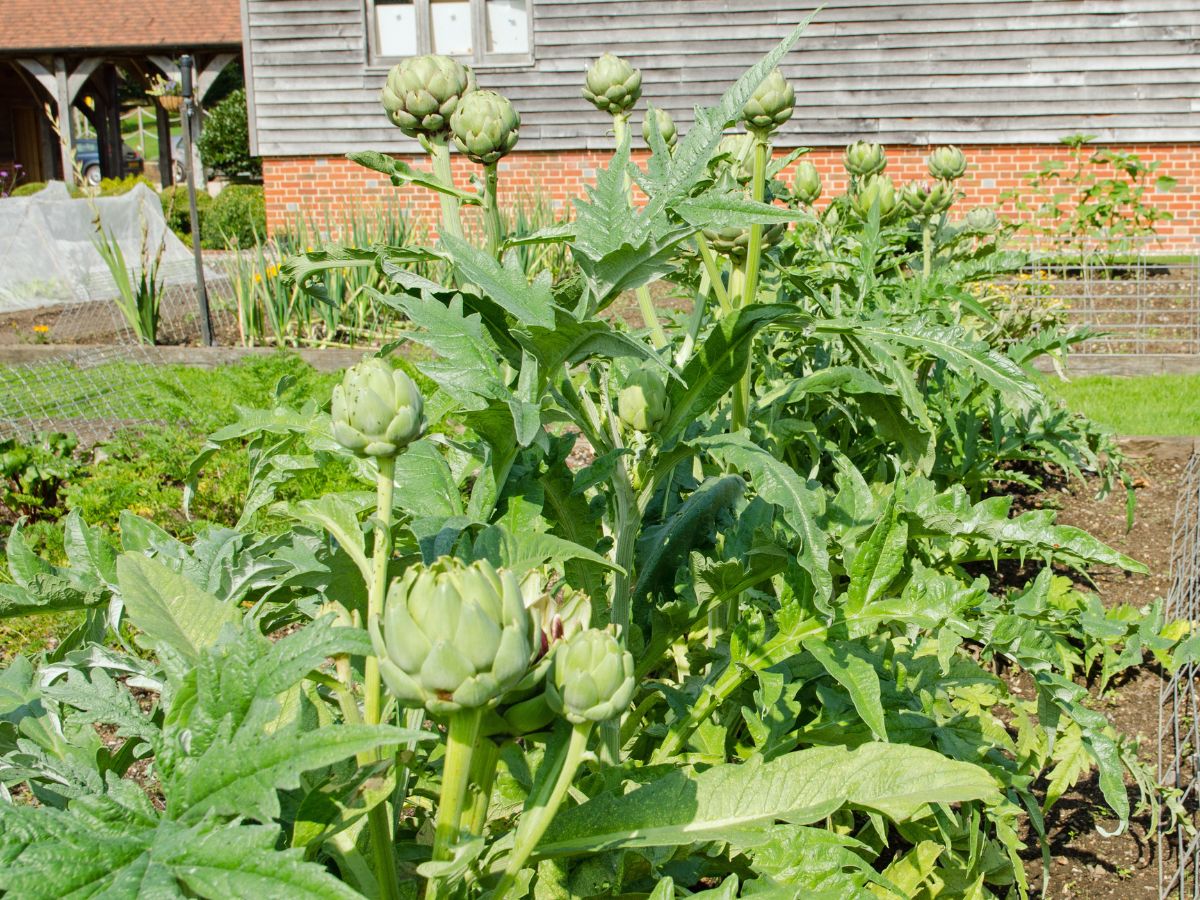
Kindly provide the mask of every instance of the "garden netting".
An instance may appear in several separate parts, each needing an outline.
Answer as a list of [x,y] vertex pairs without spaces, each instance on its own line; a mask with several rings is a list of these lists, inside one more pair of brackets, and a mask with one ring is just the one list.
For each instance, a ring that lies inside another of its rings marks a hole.
[[112,299],[118,295],[116,284],[97,247],[98,227],[118,243],[128,268],[136,273],[159,257],[158,276],[165,285],[183,285],[195,280],[192,253],[167,226],[157,194],[141,183],[124,195],[94,198],[73,198],[63,183],[53,182],[40,192],[26,197],[7,198],[0,205],[0,313],[60,305]]

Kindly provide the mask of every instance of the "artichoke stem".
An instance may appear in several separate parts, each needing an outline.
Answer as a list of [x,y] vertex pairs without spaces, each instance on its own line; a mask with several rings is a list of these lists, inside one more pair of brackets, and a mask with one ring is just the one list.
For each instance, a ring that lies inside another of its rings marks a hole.
[[726,289],[720,268],[710,246],[702,233],[698,233],[694,239],[714,294],[718,300],[723,316],[732,312],[732,308],[729,295]]
[[[759,223],[750,225],[744,283],[742,287],[740,309],[755,303],[761,266],[763,226]],[[747,359],[746,368],[734,390],[734,400],[732,418],[732,431],[738,431],[748,424],[752,370],[752,354]],[[769,150],[766,133],[754,131],[752,182],[752,199],[761,203],[765,196],[765,184],[766,166]]]
[[498,175],[497,164],[485,165],[484,196],[484,222],[488,251],[493,257],[499,258],[503,239],[503,230],[497,201]]
[[[391,528],[394,488],[395,456],[385,456],[378,459],[376,518],[372,576],[368,597],[368,621],[377,620],[381,613],[387,586],[388,563],[391,553]],[[367,655],[364,669],[365,717],[367,724],[379,724],[381,715],[381,682],[377,656]]]
[[[444,136],[429,139],[429,149],[434,175],[447,186],[454,186],[449,149]],[[464,233],[461,219],[460,202],[456,197],[438,192],[441,210],[441,232],[463,239]]]
[[494,900],[505,900],[518,875],[553,819],[564,799],[582,760],[592,728],[590,720],[574,725],[569,741],[554,763],[554,767],[542,783],[538,792],[527,805],[518,825],[514,848],[504,872],[493,894]]
[[500,747],[492,739],[484,738],[479,741],[472,755],[469,789],[471,800],[466,826],[467,830],[473,835],[481,835],[487,823],[491,795],[500,755]]
[[[750,364],[748,358],[746,371],[733,388],[733,399],[730,423],[730,433],[734,433],[747,426],[748,414]],[[743,279],[746,275],[743,271],[735,266],[733,270],[730,282],[730,294],[734,297],[742,296]]]
[[931,219],[926,218],[923,224],[922,232],[923,250],[923,276],[926,281],[931,276],[932,262],[933,227]]
[[[474,748],[478,738],[483,709],[477,707],[458,711],[450,716],[446,748],[443,764],[442,783],[438,806],[432,855],[434,861],[443,861],[451,858],[453,845],[458,836],[465,804]],[[438,896],[437,881],[431,883],[430,897]]]

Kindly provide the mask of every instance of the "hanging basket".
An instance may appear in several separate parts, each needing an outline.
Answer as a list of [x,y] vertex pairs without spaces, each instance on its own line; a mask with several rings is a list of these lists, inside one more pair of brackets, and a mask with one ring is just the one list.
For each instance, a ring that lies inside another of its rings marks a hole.
[[158,98],[161,107],[169,112],[177,112],[183,107],[183,97],[180,95],[163,95]]

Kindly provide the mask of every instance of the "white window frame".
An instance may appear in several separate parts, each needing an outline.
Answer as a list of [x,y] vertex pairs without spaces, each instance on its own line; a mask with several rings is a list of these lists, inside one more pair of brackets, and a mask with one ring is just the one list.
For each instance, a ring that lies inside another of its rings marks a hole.
[[[534,61],[534,0],[526,0],[528,37],[527,41],[528,51],[524,53],[490,53],[486,51],[487,36],[486,0],[469,0],[471,7],[473,53],[469,56],[456,56],[460,61],[473,67],[515,67],[532,65]],[[369,63],[374,67],[389,67],[404,58],[395,56],[384,56],[379,49],[381,44],[378,32],[378,20],[375,12],[376,0],[365,0],[365,11],[368,40]],[[412,0],[417,33],[417,51],[418,55],[432,53],[431,12],[431,0]]]

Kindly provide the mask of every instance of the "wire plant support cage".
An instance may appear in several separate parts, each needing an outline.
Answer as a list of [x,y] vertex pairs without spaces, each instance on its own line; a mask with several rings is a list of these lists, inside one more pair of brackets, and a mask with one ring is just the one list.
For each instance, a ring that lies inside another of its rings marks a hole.
[[[1160,693],[1158,736],[1158,779],[1165,790],[1177,792],[1171,803],[1183,811],[1184,821],[1159,830],[1157,852],[1160,877],[1160,899],[1184,900],[1200,898],[1200,794],[1200,663],[1190,662],[1181,666],[1164,685]],[[1168,620],[1185,620],[1195,625],[1200,619],[1200,453],[1193,452],[1184,474],[1182,491],[1177,501],[1171,553],[1171,585],[1164,614]]]

